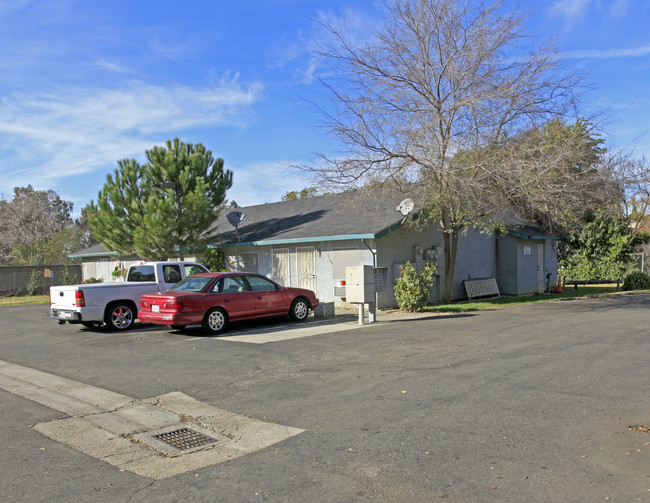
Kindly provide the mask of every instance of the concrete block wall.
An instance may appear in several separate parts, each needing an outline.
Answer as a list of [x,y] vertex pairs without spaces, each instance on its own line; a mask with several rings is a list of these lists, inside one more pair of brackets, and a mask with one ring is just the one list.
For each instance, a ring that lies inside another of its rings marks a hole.
[[[41,266],[6,266],[0,267],[0,296],[27,294],[27,286],[30,281],[33,271],[37,274],[42,286],[40,293],[44,294],[48,292],[50,286],[63,285],[66,266],[60,265],[45,265]],[[67,265],[68,276],[75,276],[77,282],[81,282],[81,265]],[[45,276],[46,269],[52,272],[52,277]]]

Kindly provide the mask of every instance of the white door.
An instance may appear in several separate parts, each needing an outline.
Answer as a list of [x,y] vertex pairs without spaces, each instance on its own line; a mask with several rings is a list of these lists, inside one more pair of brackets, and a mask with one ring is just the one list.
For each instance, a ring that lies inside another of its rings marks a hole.
[[544,271],[544,243],[538,243],[537,248],[537,257],[538,261],[537,270],[537,291],[540,295],[545,292]]
[[299,247],[296,249],[297,257],[298,283],[298,287],[309,289],[315,291],[315,247]]

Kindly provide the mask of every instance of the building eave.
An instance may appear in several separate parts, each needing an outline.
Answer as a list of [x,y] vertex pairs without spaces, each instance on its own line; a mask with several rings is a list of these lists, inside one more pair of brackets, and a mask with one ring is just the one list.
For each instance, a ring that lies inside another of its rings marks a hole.
[[557,236],[552,236],[544,234],[538,233],[532,233],[520,230],[509,229],[505,232],[509,235],[515,237],[519,239],[528,240],[554,240],[558,241],[562,239]]
[[378,234],[368,234],[341,235],[333,236],[323,236],[304,238],[292,238],[272,240],[267,240],[240,242],[229,242],[210,245],[208,247],[215,248],[240,247],[269,246],[304,243],[313,243],[331,241],[356,240],[367,239],[377,239]]
[[106,252],[84,253],[77,253],[69,254],[68,257],[71,258],[90,258],[94,257],[115,256],[119,256],[119,253],[114,251],[106,251]]

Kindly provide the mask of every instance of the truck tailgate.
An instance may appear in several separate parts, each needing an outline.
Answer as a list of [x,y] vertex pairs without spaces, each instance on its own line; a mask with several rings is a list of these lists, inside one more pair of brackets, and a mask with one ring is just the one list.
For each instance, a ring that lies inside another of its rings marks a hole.
[[76,309],[76,288],[72,287],[52,287],[50,290],[50,299],[52,308],[65,309]]

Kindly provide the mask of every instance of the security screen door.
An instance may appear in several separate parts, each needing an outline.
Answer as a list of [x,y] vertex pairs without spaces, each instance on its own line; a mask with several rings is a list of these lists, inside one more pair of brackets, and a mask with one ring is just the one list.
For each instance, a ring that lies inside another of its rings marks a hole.
[[291,286],[289,255],[289,248],[285,249],[274,249],[272,252],[272,258],[273,262],[272,267],[272,279],[284,286]]
[[315,291],[315,247],[297,247],[296,251],[297,257],[298,283],[298,287],[313,290]]

